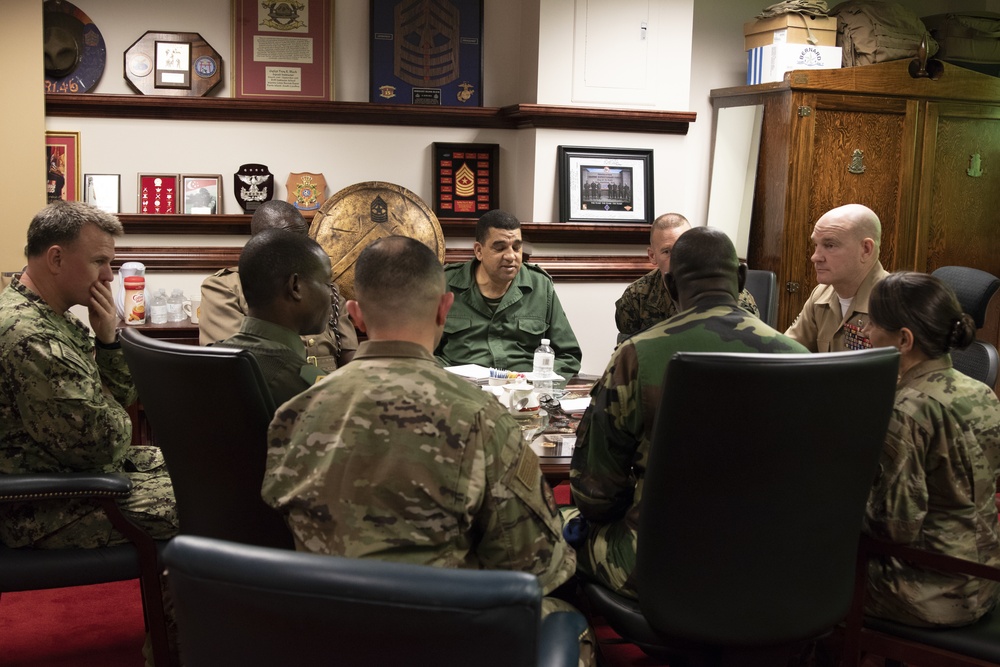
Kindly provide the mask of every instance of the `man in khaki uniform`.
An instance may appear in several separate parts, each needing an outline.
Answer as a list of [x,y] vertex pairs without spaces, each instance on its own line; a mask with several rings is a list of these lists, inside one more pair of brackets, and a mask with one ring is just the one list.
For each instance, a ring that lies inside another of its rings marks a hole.
[[[204,280],[201,287],[202,299],[199,340],[202,346],[225,340],[237,334],[248,311],[248,306],[242,291],[238,267],[230,267],[221,270]],[[357,334],[347,315],[344,301],[334,285],[333,308],[330,324],[324,332],[314,335],[303,336],[302,340],[307,350],[307,358],[325,372],[330,372],[350,361],[358,345]],[[297,209],[287,202],[272,200],[265,203],[256,210],[251,221],[251,236],[267,229],[283,229],[304,235],[308,235],[308,225]]]
[[869,321],[868,302],[873,286],[887,274],[878,259],[882,226],[877,215],[868,207],[858,204],[849,204],[831,210],[819,218],[810,237],[815,248],[811,258],[815,268],[818,282],[795,321],[784,333],[814,352],[833,352],[871,348],[871,341],[862,331]]

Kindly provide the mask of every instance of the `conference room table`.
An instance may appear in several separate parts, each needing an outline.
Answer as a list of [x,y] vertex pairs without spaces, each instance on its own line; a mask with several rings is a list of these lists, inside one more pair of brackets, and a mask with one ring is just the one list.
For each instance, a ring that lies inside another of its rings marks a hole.
[[567,383],[566,392],[559,400],[562,405],[576,404],[577,408],[570,412],[553,411],[549,415],[549,422],[545,429],[531,440],[531,446],[538,456],[542,473],[551,486],[555,486],[561,482],[568,480],[571,460],[576,440],[576,428],[583,414],[582,406],[592,387],[599,377],[587,375],[576,375]]

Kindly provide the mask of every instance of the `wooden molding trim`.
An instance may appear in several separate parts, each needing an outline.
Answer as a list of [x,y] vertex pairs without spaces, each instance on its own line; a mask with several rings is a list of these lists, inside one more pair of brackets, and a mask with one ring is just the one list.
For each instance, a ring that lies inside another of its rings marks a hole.
[[[545,269],[555,280],[563,282],[631,282],[652,269],[646,255],[636,256],[532,256],[530,260]],[[149,271],[177,271],[210,272],[237,264],[241,247],[118,247],[113,265],[117,269],[125,261],[141,261]],[[445,262],[464,262],[473,257],[471,249],[447,249]]]
[[[572,223],[550,222],[523,222],[522,233],[526,241],[541,243],[627,244],[648,245],[649,225],[642,223]],[[251,216],[246,214],[196,215],[173,214],[169,215],[127,214],[118,214],[126,233],[144,234],[225,235],[249,235]],[[447,219],[439,221],[444,235],[450,238],[473,238],[475,234],[475,219]]]
[[517,129],[534,127],[679,134],[686,134],[690,123],[697,119],[694,112],[660,111],[520,104],[504,107],[463,107],[373,104],[364,102],[338,102],[295,100],[255,100],[220,97],[176,97],[90,93],[86,94],[46,94],[46,116],[125,118],[168,120],[253,121],[262,122],[391,125]]

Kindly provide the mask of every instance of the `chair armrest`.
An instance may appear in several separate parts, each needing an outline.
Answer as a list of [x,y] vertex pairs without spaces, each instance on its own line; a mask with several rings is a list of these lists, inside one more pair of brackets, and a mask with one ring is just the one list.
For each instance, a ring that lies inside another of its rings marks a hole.
[[552,612],[541,621],[538,649],[538,667],[574,667],[578,664],[580,639],[587,628],[587,623],[585,619],[579,612]]
[[861,549],[870,555],[883,555],[898,558],[909,562],[914,565],[947,572],[954,572],[995,581],[1000,581],[1000,568],[987,565],[978,562],[926,551],[921,549],[909,546],[884,542],[864,535],[860,541]]
[[28,500],[76,498],[123,498],[130,496],[132,483],[126,476],[112,473],[100,474],[78,473],[33,473],[31,474],[0,474],[0,502],[18,502]]

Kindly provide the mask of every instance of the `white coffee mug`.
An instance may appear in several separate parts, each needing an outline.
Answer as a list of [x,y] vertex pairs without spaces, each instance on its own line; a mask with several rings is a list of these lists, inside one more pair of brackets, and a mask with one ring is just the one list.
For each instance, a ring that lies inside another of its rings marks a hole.
[[183,303],[183,310],[185,314],[190,320],[192,324],[199,324],[200,318],[201,299],[191,299]]

